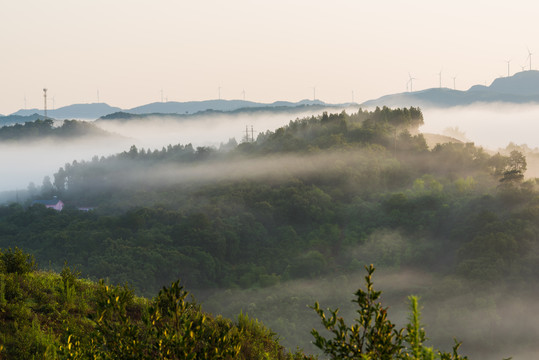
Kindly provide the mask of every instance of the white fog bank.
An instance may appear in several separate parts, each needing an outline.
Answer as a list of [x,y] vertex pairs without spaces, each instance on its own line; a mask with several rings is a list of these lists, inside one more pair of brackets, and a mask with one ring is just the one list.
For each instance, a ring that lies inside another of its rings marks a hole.
[[[170,144],[191,144],[195,147],[200,146],[212,146],[218,148],[221,143],[227,143],[230,138],[235,138],[239,144],[245,135],[246,126],[255,139],[260,132],[272,131],[298,118],[321,115],[323,111],[339,112],[343,109],[330,108],[294,113],[255,112],[244,114],[214,114],[183,119],[161,116],[143,120],[133,120],[124,122],[114,121],[96,121],[97,126],[107,131],[123,136],[119,137],[100,139],[95,138],[82,140],[46,140],[40,141],[0,142],[0,191],[6,191],[26,189],[31,181],[38,186],[42,184],[44,176],[51,176],[61,167],[74,161],[90,160],[95,156],[107,156],[129,150],[131,145],[147,149],[160,149]],[[347,109],[349,113],[358,109]]]
[[506,147],[511,142],[521,145],[526,143],[531,149],[539,147],[539,105],[484,104],[442,109],[438,108],[422,108],[425,124],[420,128],[420,132],[442,134],[448,128],[456,128],[465,134],[467,140],[490,150],[495,150]]

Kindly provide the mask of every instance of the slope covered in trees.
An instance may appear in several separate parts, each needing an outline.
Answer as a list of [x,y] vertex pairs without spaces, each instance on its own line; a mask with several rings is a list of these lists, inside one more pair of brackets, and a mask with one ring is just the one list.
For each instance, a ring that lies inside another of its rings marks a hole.
[[63,139],[71,139],[83,136],[111,136],[113,135],[99,128],[93,124],[88,122],[75,120],[64,120],[61,126],[55,128],[53,119],[38,119],[31,122],[26,122],[23,124],[17,124],[10,126],[6,126],[0,127],[0,141],[35,140],[51,137]]
[[[503,253],[505,260],[483,272],[482,277],[498,278],[506,263],[530,254],[525,234],[537,232],[536,225],[521,212],[523,207],[533,207],[534,182],[522,180],[526,167],[525,158],[515,151],[509,156],[489,155],[472,144],[444,144],[428,150],[421,135],[410,135],[422,122],[421,112],[415,108],[392,110],[385,108],[349,115],[342,113],[297,120],[278,130],[261,134],[255,142],[245,142],[226,150],[177,145],[154,151],[137,150],[134,146],[128,152],[88,162],[68,164],[54,175],[54,185],[44,197],[58,196],[68,205],[67,210],[59,213],[34,206],[28,209],[15,205],[2,209],[0,215],[0,247],[15,244],[31,250],[40,261],[60,266],[67,255],[85,274],[121,282],[129,280],[139,291],[152,293],[176,278],[181,278],[193,288],[267,285],[291,278],[311,277],[330,272],[343,272],[370,258],[384,265],[436,266],[440,271],[457,271],[473,277],[478,267]],[[390,229],[415,238],[396,246],[391,256],[380,254],[379,246],[370,239],[379,229]],[[482,237],[503,236],[519,239],[498,248],[482,252]],[[91,205],[96,211],[85,214],[68,208]],[[365,245],[364,253],[350,257],[349,248]],[[449,258],[436,265],[428,259]],[[519,265],[513,265],[512,271],[520,274]]]
[[95,283],[77,278],[77,272],[64,265],[60,274],[49,272],[37,271],[33,257],[17,249],[0,250],[0,338],[0,359],[156,359],[303,359],[301,352],[289,353],[277,342],[275,334],[258,322],[241,313],[235,321],[205,313],[178,281],[162,289],[153,300],[136,297],[128,287],[109,285],[103,282]]
[[[0,354],[0,358],[13,359],[159,359],[304,359],[314,359],[300,351],[288,352],[278,342],[274,333],[256,320],[240,313],[235,321],[205,313],[178,281],[161,289],[158,295],[151,300],[136,297],[128,287],[107,285],[101,280],[99,284],[78,278],[78,273],[65,265],[60,274],[38,271],[33,257],[17,248],[0,251]],[[387,315],[387,311],[378,300],[381,292],[373,289],[371,278],[374,270],[371,264],[366,277],[366,290],[359,289],[356,295],[361,317],[358,324],[348,328],[335,310],[327,321],[317,302],[313,308],[321,317],[323,325],[334,333],[335,339],[325,339],[317,330],[312,331],[317,345],[334,359],[363,358],[372,360],[381,358],[402,359],[435,359],[467,359],[457,354],[458,344],[452,354],[434,350],[425,346],[425,332],[421,327],[416,298],[412,298],[412,320],[405,330],[396,331]]]
[[[187,145],[171,145],[161,150],[132,149],[110,157],[67,164],[54,175],[53,185],[42,194],[44,199],[57,195],[66,203],[65,211],[58,212],[38,206],[26,207],[15,204],[0,209],[0,247],[18,246],[34,254],[39,262],[59,271],[66,258],[86,276],[97,279],[106,277],[113,283],[130,283],[139,294],[151,295],[178,278],[196,293],[202,294],[224,310],[229,300],[217,289],[252,289],[284,286],[289,280],[312,279],[327,276],[348,276],[370,262],[384,269],[415,269],[459,283],[465,281],[479,286],[462,289],[497,287],[520,290],[536,282],[539,261],[537,242],[539,227],[536,181],[523,179],[527,161],[518,150],[506,155],[490,155],[472,144],[445,144],[429,149],[417,129],[424,121],[419,109],[382,109],[371,112],[329,114],[292,121],[285,127],[259,134],[256,139],[247,139],[238,145],[233,140],[217,149]],[[271,326],[286,335],[287,344],[300,343],[291,329],[301,326],[300,319],[266,307],[266,316],[275,320],[283,317],[290,322]],[[250,311],[263,319],[262,305]],[[76,207],[94,207],[92,212],[79,212]]]

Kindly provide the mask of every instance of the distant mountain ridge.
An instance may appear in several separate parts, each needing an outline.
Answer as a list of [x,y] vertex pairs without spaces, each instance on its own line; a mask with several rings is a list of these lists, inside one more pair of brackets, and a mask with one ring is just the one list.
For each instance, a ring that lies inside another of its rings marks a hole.
[[[95,119],[95,118],[122,110],[117,107],[112,107],[105,103],[91,103],[89,104],[74,104],[52,110],[47,110],[47,116],[51,118],[58,119]],[[40,114],[41,118],[44,118],[44,110],[34,109],[22,110],[22,109],[8,116],[28,116],[34,114]]]
[[376,106],[403,107],[410,106],[433,107],[448,107],[470,105],[476,103],[489,103],[498,102],[519,104],[530,103],[539,103],[539,71],[535,70],[530,70],[517,73],[512,76],[499,78],[495,79],[490,86],[475,85],[466,91],[462,91],[445,88],[432,88],[419,91],[394,94],[388,95],[362,103],[361,106],[369,107]]
[[[212,100],[181,102],[156,102],[128,109],[122,109],[117,107],[113,107],[105,103],[75,104],[47,111],[47,117],[54,119],[85,119],[92,120],[104,117],[111,114],[121,113],[137,115],[154,114],[193,114],[201,112],[210,111],[231,112],[239,109],[254,108],[273,108],[284,107],[291,108],[305,106],[344,106],[349,104],[328,104],[319,100],[309,100],[305,99],[298,102],[278,101],[271,103],[263,103],[241,100]],[[40,119],[44,119],[43,110],[37,109],[25,109],[6,116],[0,116],[0,126],[10,125]]]
[[252,107],[244,107],[233,110],[227,111],[210,109],[191,113],[130,113],[122,111],[103,116],[97,119],[96,122],[113,120],[124,121],[146,119],[150,117],[162,116],[166,116],[167,118],[179,120],[184,119],[191,119],[199,117],[222,114],[223,115],[243,115],[250,114],[271,113],[275,114],[280,113],[286,113],[292,115],[303,113],[309,111],[316,112],[325,109],[342,109],[345,105],[354,106],[360,106],[357,104],[342,104],[338,105],[320,104],[303,104],[305,105],[289,106],[274,106]]
[[[426,107],[448,107],[469,105],[475,103],[485,103],[500,102],[520,104],[527,103],[539,103],[539,71],[535,70],[517,72],[514,76],[496,78],[490,86],[476,85],[465,91],[455,90],[447,88],[433,88],[412,92],[408,92],[386,95],[376,99],[369,100],[359,105],[364,107],[380,106],[399,107],[417,106]],[[281,101],[276,101],[272,103],[264,103],[241,100],[211,100],[180,102],[156,102],[128,109],[123,109],[111,106],[105,103],[75,104],[47,111],[48,117],[55,119],[83,119],[94,120],[100,118],[106,118],[107,115],[120,113],[141,115],[152,114],[193,114],[206,111],[218,111],[227,112],[250,108],[268,108],[308,106],[345,106],[358,105],[350,103],[331,104],[318,100],[309,100],[305,99],[297,102]],[[4,116],[0,115],[0,127],[44,118],[42,109],[33,109],[22,109],[9,115]]]
[[137,107],[127,110],[123,110],[123,112],[134,114],[154,114],[158,113],[165,114],[191,114],[203,111],[211,110],[220,111],[233,111],[238,109],[247,108],[272,107],[292,107],[304,105],[329,105],[319,100],[304,100],[297,102],[293,102],[279,101],[271,103],[261,103],[242,100],[206,100],[202,101],[176,102],[157,102]]
[[34,113],[25,116],[23,115],[16,115],[0,116],[0,127],[5,126],[7,126],[17,124],[21,124],[27,122],[32,122],[38,119],[42,119],[45,117],[44,116],[34,112]]

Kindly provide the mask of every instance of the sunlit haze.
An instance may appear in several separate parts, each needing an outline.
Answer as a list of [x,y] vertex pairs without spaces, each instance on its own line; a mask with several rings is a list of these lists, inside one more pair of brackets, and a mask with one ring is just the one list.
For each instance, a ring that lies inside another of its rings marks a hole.
[[[455,1],[448,3],[425,1],[304,1],[207,1],[191,2],[166,0],[148,1],[114,1],[22,0],[3,3],[0,15],[0,32],[2,36],[2,61],[0,65],[0,114],[10,114],[22,108],[43,108],[42,87],[49,88],[49,108],[80,103],[104,102],[124,109],[162,100],[177,101],[217,99],[220,91],[222,99],[242,99],[244,90],[246,100],[266,102],[281,100],[295,101],[314,97],[330,103],[361,102],[387,94],[405,91],[409,73],[415,78],[414,90],[439,86],[439,72],[442,71],[442,86],[453,87],[464,90],[475,84],[489,84],[497,77],[506,75],[510,59],[510,74],[529,68],[528,51],[539,54],[539,29],[535,25],[539,4],[531,1]],[[538,68],[533,54],[531,68]]]

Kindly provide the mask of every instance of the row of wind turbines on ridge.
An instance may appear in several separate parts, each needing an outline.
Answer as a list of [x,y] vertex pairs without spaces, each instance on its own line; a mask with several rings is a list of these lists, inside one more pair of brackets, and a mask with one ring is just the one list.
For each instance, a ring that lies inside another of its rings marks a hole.
[[[413,92],[413,80],[417,80],[418,79],[414,77],[409,73],[408,72],[409,78],[406,84],[406,91],[409,92]],[[532,57],[533,53],[531,52],[529,48],[527,48],[528,52],[528,55],[524,63],[529,62],[529,70],[532,70]],[[507,64],[507,77],[511,76],[510,75],[510,64],[512,60],[504,60]],[[437,72],[437,74],[439,78],[439,88],[442,88],[442,68],[438,74]],[[456,80],[457,76],[454,76],[450,78],[454,79],[453,80],[453,89],[456,90]],[[522,71],[525,71],[526,65],[521,65]]]

